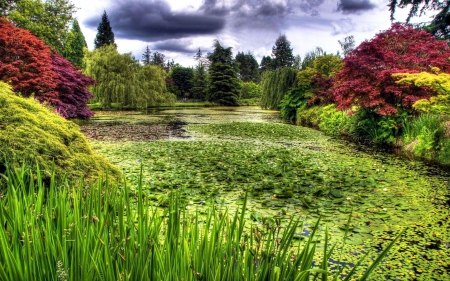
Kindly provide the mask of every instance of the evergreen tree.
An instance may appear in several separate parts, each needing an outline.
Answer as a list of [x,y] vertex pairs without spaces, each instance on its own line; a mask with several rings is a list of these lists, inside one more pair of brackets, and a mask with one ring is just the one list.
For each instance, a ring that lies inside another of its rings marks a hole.
[[260,67],[260,71],[262,72],[274,70],[274,68],[273,59],[269,56],[264,56],[261,61]]
[[75,66],[81,68],[83,67],[84,49],[88,47],[84,36],[77,21],[76,18],[73,22],[71,31],[65,45],[64,54],[63,52],[64,57],[68,60]]
[[193,85],[191,90],[193,98],[199,100],[203,100],[202,101],[206,99],[208,87],[208,75],[206,69],[206,68],[202,63],[198,64],[194,72],[194,77],[192,82],[192,86]]
[[151,63],[151,52],[148,45],[147,44],[146,49],[142,56],[142,60],[141,60],[144,65],[150,65]]
[[275,70],[276,69],[287,67],[292,67],[294,63],[295,59],[294,55],[293,54],[293,50],[290,46],[290,40],[289,42],[284,34],[279,36],[275,43],[275,44],[272,49],[273,62],[273,66]]
[[106,11],[104,11],[101,22],[98,26],[98,31],[94,42],[95,46],[95,50],[105,45],[109,45],[111,44],[115,45],[115,41],[114,34],[110,25],[110,24]]
[[155,51],[151,57],[151,61],[150,63],[151,65],[160,66],[163,68],[164,68],[165,60],[165,55],[156,51],[156,53]]
[[192,85],[193,87],[192,81],[194,76],[194,72],[192,68],[188,67],[183,67],[177,64],[172,70],[170,74],[174,82],[176,89],[176,94],[178,98],[185,98],[190,97],[191,91]]
[[218,103],[222,105],[238,105],[238,99],[240,91],[240,86],[236,71],[233,65],[233,61],[231,47],[227,48],[222,47],[217,39],[214,44],[215,50],[208,57],[211,63],[209,69],[210,81],[207,100]]
[[247,82],[251,81],[255,82],[259,82],[259,66],[256,60],[253,55],[249,52],[246,54],[242,52],[238,52],[238,53],[235,58],[235,61],[237,65],[239,77],[240,77],[242,81]]

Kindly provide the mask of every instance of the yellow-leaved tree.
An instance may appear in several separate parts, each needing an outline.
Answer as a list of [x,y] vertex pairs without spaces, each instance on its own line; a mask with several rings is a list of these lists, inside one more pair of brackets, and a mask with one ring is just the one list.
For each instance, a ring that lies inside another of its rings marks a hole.
[[415,73],[399,73],[393,74],[393,77],[400,79],[396,83],[403,84],[414,85],[420,87],[427,87],[437,92],[436,95],[431,97],[429,99],[420,99],[413,104],[413,108],[419,111],[434,114],[450,114],[450,74],[444,73],[440,73],[440,68],[433,67],[432,69],[434,73],[425,72]]

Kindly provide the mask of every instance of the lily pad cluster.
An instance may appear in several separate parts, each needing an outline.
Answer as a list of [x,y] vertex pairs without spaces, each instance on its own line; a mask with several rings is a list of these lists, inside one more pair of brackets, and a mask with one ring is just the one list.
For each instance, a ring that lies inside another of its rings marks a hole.
[[[186,126],[187,134],[196,136],[189,140],[167,140],[134,142],[128,141],[111,142],[99,141],[94,142],[95,149],[123,169],[128,180],[132,182],[142,180],[145,187],[146,198],[153,201],[155,205],[164,206],[168,201],[168,193],[176,188],[183,194],[186,208],[201,211],[205,205],[212,205],[218,208],[236,209],[247,192],[249,197],[247,218],[257,224],[275,217],[285,221],[293,215],[304,217],[306,226],[313,227],[313,223],[320,217],[323,225],[329,228],[332,241],[345,241],[340,246],[340,254],[330,260],[330,266],[339,269],[339,261],[356,263],[363,253],[381,251],[401,230],[406,229],[400,241],[396,244],[388,258],[371,278],[375,280],[449,280],[450,246],[448,195],[448,178],[444,173],[439,174],[416,162],[408,162],[385,154],[360,151],[345,142],[331,139],[314,130],[281,124],[241,122],[213,122],[213,124],[199,124]],[[301,240],[309,230],[299,229],[296,237]],[[139,179],[141,169],[144,177]],[[317,242],[320,248],[320,236]]]

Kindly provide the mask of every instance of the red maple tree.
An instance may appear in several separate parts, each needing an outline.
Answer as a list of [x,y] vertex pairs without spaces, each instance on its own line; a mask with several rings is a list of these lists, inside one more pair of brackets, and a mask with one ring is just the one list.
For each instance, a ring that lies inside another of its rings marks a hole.
[[58,101],[58,94],[55,90],[57,83],[56,74],[52,69],[51,51],[49,47],[45,45],[44,41],[38,38],[27,30],[15,27],[11,22],[4,17],[0,17],[0,80],[11,84],[14,90],[23,96],[28,97],[32,95],[41,102],[48,102],[50,103]]
[[55,89],[59,94],[59,100],[51,104],[53,105],[62,117],[69,118],[76,118],[87,119],[93,116],[94,114],[87,106],[86,101],[94,97],[87,89],[91,85],[96,84],[95,80],[85,75],[79,71],[67,60],[57,53],[51,54],[53,71],[57,74],[58,83]]
[[86,105],[87,100],[94,97],[91,93],[87,91],[88,87],[96,83],[94,79],[86,76],[75,68],[72,64],[57,53],[52,53],[51,47],[46,46],[43,40],[39,39],[30,32],[24,29],[16,27],[4,17],[0,17],[0,80],[11,84],[16,92],[25,97],[34,96],[38,101],[53,106],[60,115],[66,118],[80,118],[85,119],[90,118],[93,114]]
[[435,93],[429,88],[397,84],[395,79],[391,74],[396,73],[415,73],[425,71],[430,72],[432,67],[437,67],[447,73],[450,69],[450,49],[445,41],[440,41],[425,31],[416,29],[409,25],[397,23],[392,25],[390,29],[376,35],[372,40],[363,42],[343,59],[344,67],[336,76],[333,95],[340,109],[349,109],[354,105],[372,110],[381,115],[397,114],[399,107],[408,110],[415,101],[428,98]]

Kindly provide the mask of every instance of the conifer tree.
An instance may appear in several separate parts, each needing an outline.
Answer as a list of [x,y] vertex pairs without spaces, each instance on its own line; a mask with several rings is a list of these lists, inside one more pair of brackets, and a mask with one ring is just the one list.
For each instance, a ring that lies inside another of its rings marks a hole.
[[235,62],[237,63],[239,77],[240,77],[242,81],[247,82],[251,81],[255,82],[259,82],[260,75],[259,74],[259,67],[258,63],[252,54],[249,51],[246,55],[244,52],[238,52],[238,53],[235,58]]
[[234,67],[233,62],[231,47],[225,48],[220,45],[219,41],[216,40],[214,44],[215,50],[208,57],[211,63],[209,70],[210,78],[210,82],[207,100],[218,103],[222,105],[238,105],[238,99],[240,91],[240,86],[236,71]]
[[208,87],[208,75],[206,69],[206,68],[202,63],[198,64],[195,70],[194,71],[194,77],[192,82],[193,86],[191,90],[193,98],[199,100],[203,100],[202,101],[206,99]]
[[143,54],[142,56],[142,60],[141,60],[144,65],[150,65],[151,63],[151,52],[148,45],[147,45],[146,49]]
[[294,55],[293,54],[293,50],[290,46],[290,40],[289,42],[284,34],[279,36],[275,43],[275,44],[272,49],[273,63],[274,69],[277,69],[287,67],[292,67],[294,63],[295,59]]
[[98,26],[98,31],[94,42],[95,46],[95,50],[105,45],[109,45],[111,44],[115,45],[115,41],[114,34],[110,25],[110,22],[107,15],[106,11],[105,10],[102,16],[102,19]]
[[64,54],[63,52],[64,57],[68,60],[75,66],[81,68],[83,65],[84,52],[84,48],[87,48],[87,44],[84,36],[77,21],[76,18],[73,22],[71,31],[65,45]]

